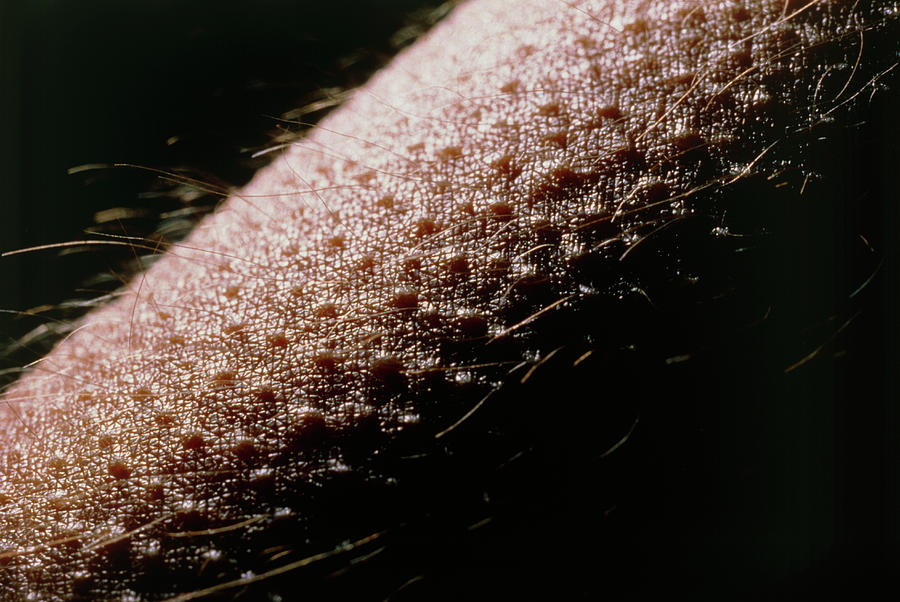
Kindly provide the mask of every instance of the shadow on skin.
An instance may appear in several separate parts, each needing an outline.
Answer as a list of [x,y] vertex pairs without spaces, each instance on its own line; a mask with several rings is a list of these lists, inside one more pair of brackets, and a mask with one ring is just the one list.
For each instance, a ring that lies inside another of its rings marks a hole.
[[[888,149],[897,24],[893,3],[761,2],[708,6],[691,3],[542,2],[512,14],[504,2],[487,0],[466,5],[276,161],[84,324],[6,393],[0,459],[5,596],[74,598],[294,597],[299,586],[306,595],[406,599],[573,596],[637,599],[674,591],[695,599],[841,597],[884,578],[898,539],[889,512],[897,492],[883,489],[897,437],[867,437],[873,422],[897,426],[889,405],[888,360],[871,352],[897,334],[889,303],[897,294],[878,274],[895,274]],[[861,416],[855,394],[866,380],[883,392]]]

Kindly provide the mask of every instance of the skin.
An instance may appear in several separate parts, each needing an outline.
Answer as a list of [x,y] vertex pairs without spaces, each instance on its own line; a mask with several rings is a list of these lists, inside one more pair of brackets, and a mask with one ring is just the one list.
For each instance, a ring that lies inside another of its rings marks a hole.
[[[837,220],[838,168],[848,158],[821,140],[871,144],[846,133],[848,126],[871,118],[873,92],[889,84],[897,49],[897,19],[883,11],[893,3],[764,1],[709,6],[696,3],[540,2],[514,13],[500,0],[484,0],[464,6],[229,200],[185,241],[103,307],[5,394],[0,423],[0,494],[4,598],[130,598],[291,595],[298,582],[307,595],[422,598],[551,593],[637,597],[655,591],[630,579],[669,578],[687,569],[675,589],[713,598],[729,579],[702,575],[700,543],[672,524],[707,517],[710,533],[757,517],[753,471],[787,466],[775,481],[811,472],[801,461],[757,459],[744,439],[722,446],[722,465],[747,468],[747,489],[712,493],[703,480],[722,471],[706,455],[708,425],[753,418],[765,391],[790,394],[831,374],[834,349],[808,354],[844,331],[859,281],[828,269],[798,286],[796,277],[859,243],[807,239],[798,228]],[[822,567],[842,534],[821,531],[837,511],[813,507],[810,525],[790,528],[800,542],[762,542],[746,556],[809,548],[785,559]],[[809,433],[836,428],[816,412],[804,443],[814,452],[824,447]],[[809,476],[809,505],[830,481]],[[682,494],[680,465],[698,461]],[[760,581],[776,585],[786,572],[777,566]],[[731,564],[754,570],[733,544]],[[773,333],[797,323],[786,343]],[[715,392],[729,384],[729,405]],[[682,401],[677,417],[666,400]],[[879,265],[867,257],[859,272]]]

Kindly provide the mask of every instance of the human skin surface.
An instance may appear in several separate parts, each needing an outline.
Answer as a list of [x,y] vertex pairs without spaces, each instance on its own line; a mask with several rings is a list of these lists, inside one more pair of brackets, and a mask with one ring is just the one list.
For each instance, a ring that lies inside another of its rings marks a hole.
[[[639,381],[663,367],[693,362],[699,351],[771,318],[774,298],[731,303],[746,248],[753,248],[783,208],[828,185],[814,144],[854,121],[891,77],[897,50],[897,8],[892,2],[528,2],[511,11],[507,2],[482,0],[465,5],[252,181],[111,304],[96,312],[4,396],[0,482],[3,594],[7,598],[165,598],[185,594],[259,597],[303,587],[314,597],[329,587],[342,594],[378,598],[460,574],[477,581],[489,574],[500,592],[530,587],[509,583],[525,566],[560,575],[567,566],[589,567],[607,551],[563,561],[529,558],[535,551],[576,545],[555,492],[565,491],[565,512],[602,515],[615,507],[621,480],[607,463],[623,452],[669,384]],[[468,538],[508,559],[476,576],[434,551]],[[549,508],[555,511],[527,545],[517,532]],[[584,576],[556,586],[584,595],[604,590]],[[805,357],[788,352],[772,361],[783,375]],[[494,521],[510,543],[476,539]],[[599,518],[579,528],[607,536]]]

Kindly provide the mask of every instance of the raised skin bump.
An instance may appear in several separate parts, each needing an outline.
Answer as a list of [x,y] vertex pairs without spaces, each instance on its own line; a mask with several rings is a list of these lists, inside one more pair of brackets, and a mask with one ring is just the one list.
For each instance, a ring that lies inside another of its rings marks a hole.
[[[185,246],[137,281],[122,300],[98,313],[5,397],[3,470],[5,595],[32,590],[62,596],[163,596],[234,581],[247,571],[257,574],[398,524],[419,496],[437,504],[418,483],[434,466],[404,460],[451,449],[447,482],[466,464],[467,444],[451,438],[491,413],[490,391],[505,382],[535,383],[542,371],[609,345],[632,341],[604,323],[618,315],[617,300],[654,307],[699,276],[676,252],[694,212],[718,213],[714,205],[735,187],[767,194],[803,184],[806,165],[785,152],[762,154],[771,145],[805,144],[822,116],[849,111],[835,99],[852,73],[860,90],[890,66],[897,17],[883,4],[759,2],[750,7],[688,3],[540,3],[523,15],[509,16],[505,3],[488,1],[469,5],[396,63],[205,223]],[[497,461],[516,448],[518,434],[470,435]],[[847,58],[861,29],[880,50],[853,72]],[[477,519],[476,486],[459,494]],[[472,419],[432,442],[474,407]],[[727,244],[712,238],[703,248],[727,253]],[[328,534],[319,531],[319,521],[342,521]],[[172,586],[144,576],[173,575]],[[211,530],[203,541],[179,535]],[[657,246],[658,235],[677,233]]]

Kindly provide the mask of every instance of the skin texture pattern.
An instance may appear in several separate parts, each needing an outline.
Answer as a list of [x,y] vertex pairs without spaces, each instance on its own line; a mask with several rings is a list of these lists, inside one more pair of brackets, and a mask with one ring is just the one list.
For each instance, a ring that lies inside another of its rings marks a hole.
[[[718,556],[695,519],[709,515],[714,533],[758,514],[756,468],[780,464],[737,442],[721,458],[745,470],[718,499],[704,489],[706,476],[731,471],[704,452],[711,436],[698,426],[761,414],[789,411],[761,391],[798,386],[794,375],[833,365],[825,345],[852,324],[865,280],[826,267],[809,285],[805,272],[858,251],[860,274],[878,266],[854,231],[838,246],[808,246],[802,230],[836,220],[831,201],[855,196],[856,176],[839,168],[861,142],[850,133],[891,90],[898,53],[898,3],[891,1],[672,1],[534,0],[474,0],[462,5],[198,226],[195,231],[83,323],[4,394],[0,414],[0,596],[4,599],[282,599],[332,597],[356,599],[487,599],[495,596],[638,599],[662,589],[705,599],[736,599],[768,592],[727,587],[731,579],[753,580],[763,590],[791,571],[727,573],[724,562],[706,573],[697,559]],[[749,557],[785,554],[784,566],[827,567],[842,532],[821,530],[835,515],[811,495],[796,537],[725,549],[734,566],[752,566]],[[785,462],[784,481],[811,470]],[[770,333],[781,326],[796,334],[787,344]],[[812,489],[828,487],[827,476],[809,476]]]

